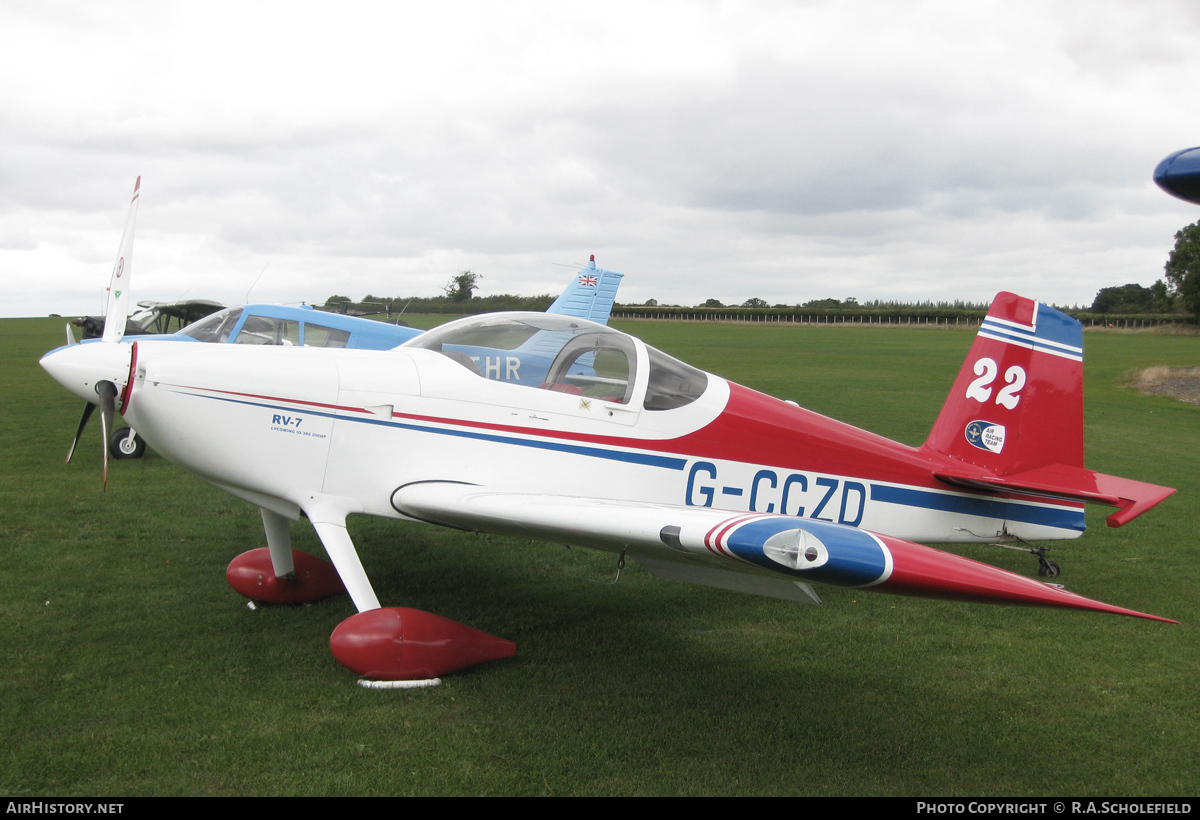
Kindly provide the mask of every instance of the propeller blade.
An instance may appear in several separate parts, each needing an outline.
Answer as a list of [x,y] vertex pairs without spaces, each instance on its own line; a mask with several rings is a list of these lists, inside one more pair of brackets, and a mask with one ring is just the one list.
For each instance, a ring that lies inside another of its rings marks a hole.
[[106,342],[121,341],[124,334],[130,299],[129,284],[132,259],[132,252],[140,187],[140,175],[136,181],[116,262],[113,269],[108,290],[108,298],[102,339]]
[[85,403],[85,407],[74,438],[66,458],[65,464],[69,464],[79,440],[96,406],[91,403]]
[[102,430],[103,464],[103,489],[106,489],[108,457],[109,452],[108,441],[109,434],[113,427],[115,412],[115,403],[117,392],[115,385],[109,381],[101,381],[96,384],[96,391],[100,399]]

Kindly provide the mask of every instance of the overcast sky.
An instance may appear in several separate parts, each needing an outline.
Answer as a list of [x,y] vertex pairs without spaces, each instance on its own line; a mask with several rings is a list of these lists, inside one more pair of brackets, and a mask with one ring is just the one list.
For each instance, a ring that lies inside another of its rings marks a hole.
[[279,3],[55,2],[0,2],[0,271],[6,290],[0,316],[99,313],[135,177],[143,178],[133,265],[134,299],[211,298],[230,303],[251,301],[322,302],[330,295],[434,295],[460,269],[483,274],[481,293],[556,293],[593,252],[599,265],[627,273],[619,300],[695,304],[711,296],[733,304],[751,297],[789,304],[820,298],[986,301],[1002,288],[1061,304],[1089,304],[1100,287],[1159,279],[1176,230],[1200,218],[1200,208],[1168,197],[1150,181],[1154,165],[1171,151],[1200,144],[1200,4],[1193,2],[683,2]]

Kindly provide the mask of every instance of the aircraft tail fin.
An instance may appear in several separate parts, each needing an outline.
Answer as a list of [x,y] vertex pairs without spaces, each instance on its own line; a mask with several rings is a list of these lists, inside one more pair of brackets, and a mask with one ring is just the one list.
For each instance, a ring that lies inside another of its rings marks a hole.
[[1078,321],[1051,307],[1005,291],[996,296],[923,449],[951,459],[935,471],[938,478],[954,485],[1109,504],[1121,508],[1107,519],[1110,526],[1121,526],[1173,493],[1172,489],[1098,473],[1084,468],[1082,369],[1083,365],[1082,326]]
[[590,320],[602,324],[607,324],[623,274],[597,267],[593,255],[587,266],[583,268],[546,312]]
[[106,342],[118,342],[122,340],[129,311],[130,295],[130,276],[137,209],[140,190],[140,175],[136,182],[116,260],[110,280],[102,340]]

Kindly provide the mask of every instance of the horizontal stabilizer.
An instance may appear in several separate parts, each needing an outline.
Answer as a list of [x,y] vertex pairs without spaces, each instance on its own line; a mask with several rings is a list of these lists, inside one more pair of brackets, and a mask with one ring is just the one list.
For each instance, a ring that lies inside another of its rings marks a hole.
[[1120,527],[1147,511],[1174,493],[1174,489],[1096,472],[1085,468],[1061,464],[1054,464],[1010,475],[993,475],[967,471],[955,472],[944,470],[935,471],[935,477],[952,484],[979,489],[1028,493],[1072,500],[1100,503],[1120,508],[1106,519],[1109,527]]

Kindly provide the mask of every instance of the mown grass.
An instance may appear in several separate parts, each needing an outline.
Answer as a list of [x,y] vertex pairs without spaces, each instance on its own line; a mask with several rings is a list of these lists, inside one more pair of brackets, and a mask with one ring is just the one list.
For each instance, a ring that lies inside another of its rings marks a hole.
[[[949,604],[823,587],[826,606],[815,608],[654,580],[632,565],[613,586],[614,559],[606,554],[365,518],[352,519],[350,528],[383,602],[426,609],[517,641],[518,657],[448,677],[439,689],[410,692],[362,691],[328,653],[327,636],[353,609],[345,598],[308,606],[247,608],[222,577],[230,558],[263,542],[258,512],[155,457],[112,465],[108,492],[100,492],[98,426],[94,423],[71,466],[61,462],[81,408],[37,367],[37,358],[62,338],[59,320],[3,320],[0,335],[6,358],[0,414],[0,615],[7,632],[0,646],[0,793],[19,795],[435,794],[1192,795],[1200,789],[1200,701],[1193,682],[1200,660],[1197,595],[1200,409],[1120,386],[1127,373],[1147,366],[1200,364],[1200,337],[1087,334],[1088,466],[1179,488],[1180,493],[1125,529],[1107,529],[1100,507],[1089,513],[1089,533],[1055,549],[1067,586],[1087,596],[1180,619],[1181,627],[1091,614]],[[911,444],[924,439],[971,341],[970,333],[878,328],[784,328],[640,322],[620,325],[694,364]],[[961,552],[1030,575],[1032,558],[985,546]],[[297,547],[322,554],[309,526],[293,528]]]

